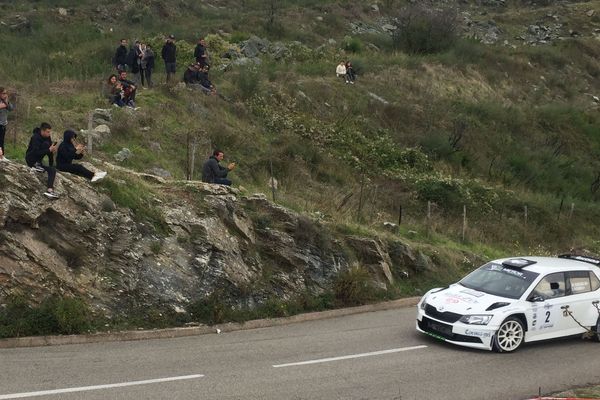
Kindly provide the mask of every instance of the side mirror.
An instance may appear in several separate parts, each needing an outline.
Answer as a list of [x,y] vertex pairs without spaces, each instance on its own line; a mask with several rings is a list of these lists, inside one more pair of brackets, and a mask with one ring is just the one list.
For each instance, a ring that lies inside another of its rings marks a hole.
[[545,298],[543,296],[539,295],[533,295],[528,298],[528,301],[533,302],[544,302],[545,300]]

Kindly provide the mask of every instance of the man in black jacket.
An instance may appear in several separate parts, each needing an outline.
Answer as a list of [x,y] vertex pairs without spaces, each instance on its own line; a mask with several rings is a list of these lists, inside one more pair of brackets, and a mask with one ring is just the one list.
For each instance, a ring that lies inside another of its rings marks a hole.
[[224,185],[231,186],[232,181],[226,178],[228,173],[235,168],[235,163],[229,163],[226,169],[218,163],[223,160],[224,154],[220,149],[215,149],[211,157],[205,162],[203,166],[202,177],[202,181],[208,183],[220,184]]
[[[48,172],[47,191],[43,194],[50,199],[56,199],[59,197],[54,191],[53,187],[56,174],[56,170],[53,166],[54,162],[54,154],[57,150],[57,144],[51,141],[51,137],[52,129],[50,125],[46,123],[42,123],[39,128],[35,128],[27,149],[25,158],[27,165],[37,172]],[[48,156],[49,162],[48,166],[43,165],[42,161],[45,156]]]
[[75,141],[77,134],[71,130],[66,130],[64,133],[64,137],[62,142],[58,148],[57,159],[57,169],[63,172],[67,172],[84,177],[94,182],[103,179],[108,173],[101,171],[94,173],[80,164],[73,164],[72,161],[82,159],[85,152],[85,146]]
[[116,50],[114,58],[114,63],[115,68],[119,71],[127,69],[127,58],[128,54],[127,43],[127,39],[121,39],[120,45]]
[[202,67],[209,64],[208,63],[208,55],[206,49],[206,43],[205,41],[202,37],[195,48],[194,55],[195,58],[197,63]]
[[166,77],[166,82],[169,83],[172,77],[176,72],[176,46],[174,42],[174,36],[170,35],[167,39],[162,49],[161,55],[165,63]]

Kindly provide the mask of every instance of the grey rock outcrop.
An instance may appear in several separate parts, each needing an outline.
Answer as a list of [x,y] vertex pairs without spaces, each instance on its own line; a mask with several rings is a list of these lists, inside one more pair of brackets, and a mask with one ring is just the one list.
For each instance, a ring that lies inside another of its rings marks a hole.
[[[289,299],[305,291],[317,294],[328,288],[339,273],[358,263],[368,269],[376,285],[386,287],[397,279],[432,267],[432,261],[399,241],[332,234],[322,223],[272,203],[263,195],[240,196],[238,189],[199,182],[180,182],[157,179],[150,181],[166,198],[148,197],[143,204],[144,211],[151,210],[161,222],[159,227],[130,209],[118,205],[83,178],[67,174],[58,175],[56,190],[61,193],[60,199],[51,202],[42,195],[45,176],[32,174],[26,166],[15,163],[0,163],[0,183],[4,189],[0,193],[0,303],[11,294],[26,294],[33,304],[52,294],[80,296],[96,310],[109,316],[158,306],[181,312],[189,303],[218,292],[234,304],[257,305],[276,295],[279,299]],[[113,179],[110,184],[126,188],[127,182]]]

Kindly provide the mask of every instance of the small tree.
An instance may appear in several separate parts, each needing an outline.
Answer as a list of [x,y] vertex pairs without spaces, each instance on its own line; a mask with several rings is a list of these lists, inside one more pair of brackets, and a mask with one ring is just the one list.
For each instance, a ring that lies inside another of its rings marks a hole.
[[452,46],[456,40],[458,23],[458,17],[456,11],[450,8],[440,9],[428,8],[422,5],[411,5],[401,9],[397,18],[398,28],[392,34],[393,43],[395,48],[411,54],[421,54],[434,53],[446,50]]

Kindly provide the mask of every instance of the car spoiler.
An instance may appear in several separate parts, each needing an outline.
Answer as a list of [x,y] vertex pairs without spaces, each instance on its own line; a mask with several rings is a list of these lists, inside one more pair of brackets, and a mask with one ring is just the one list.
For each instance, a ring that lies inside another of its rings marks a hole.
[[558,258],[569,259],[588,263],[592,264],[596,266],[600,266],[600,259],[587,256],[585,256],[574,254],[567,253],[565,254],[558,255]]

